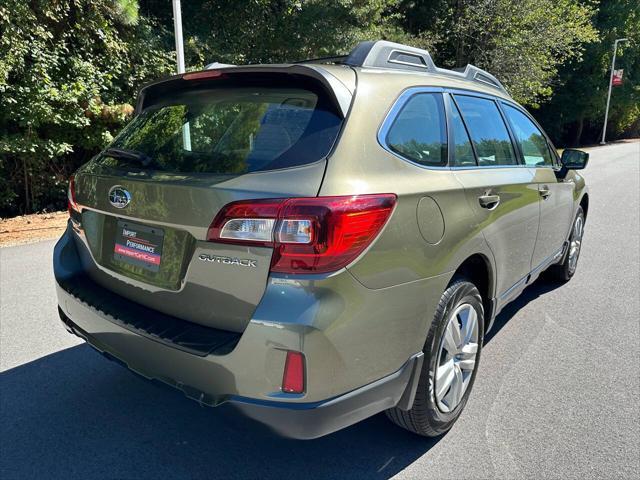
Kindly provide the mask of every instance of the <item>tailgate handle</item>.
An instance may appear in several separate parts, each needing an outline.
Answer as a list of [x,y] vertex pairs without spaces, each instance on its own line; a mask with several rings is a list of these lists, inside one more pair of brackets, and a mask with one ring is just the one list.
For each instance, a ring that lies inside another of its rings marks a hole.
[[479,203],[481,207],[491,210],[495,209],[500,203],[500,195],[492,195],[486,194],[478,197]]

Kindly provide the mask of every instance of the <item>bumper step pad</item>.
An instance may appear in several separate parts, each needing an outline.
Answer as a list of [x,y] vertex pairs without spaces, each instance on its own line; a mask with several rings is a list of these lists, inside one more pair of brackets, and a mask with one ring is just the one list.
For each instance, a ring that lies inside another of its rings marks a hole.
[[80,301],[93,309],[98,311],[110,321],[129,330],[146,337],[192,354],[203,356],[212,354],[217,355],[223,355],[232,351],[241,337],[240,333],[233,332],[207,327],[161,313],[121,297],[97,284],[87,274],[78,274],[64,280],[58,279],[61,288]]

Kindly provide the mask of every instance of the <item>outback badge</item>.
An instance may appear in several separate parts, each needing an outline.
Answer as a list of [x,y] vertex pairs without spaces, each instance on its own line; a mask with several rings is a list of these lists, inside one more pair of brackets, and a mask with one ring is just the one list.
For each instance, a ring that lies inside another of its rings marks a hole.
[[199,260],[210,262],[221,263],[227,265],[239,266],[246,267],[257,268],[257,261],[249,259],[241,259],[234,257],[229,257],[210,254],[203,253],[198,256]]

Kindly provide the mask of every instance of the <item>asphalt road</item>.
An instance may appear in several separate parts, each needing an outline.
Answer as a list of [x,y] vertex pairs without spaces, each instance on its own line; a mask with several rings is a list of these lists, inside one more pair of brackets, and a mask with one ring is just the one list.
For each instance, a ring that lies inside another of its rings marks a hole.
[[465,412],[449,434],[438,440],[418,438],[390,424],[382,414],[338,433],[313,441],[299,442],[278,438],[224,406],[216,409],[202,408],[175,392],[146,382],[106,360],[66,332],[58,323],[51,265],[53,241],[0,249],[0,478],[356,478],[379,479],[396,478],[636,478],[640,469],[640,287],[639,282],[640,142],[591,149],[591,162],[585,173],[592,193],[582,256],[576,276],[564,287],[537,281],[499,317],[483,353],[479,375]]

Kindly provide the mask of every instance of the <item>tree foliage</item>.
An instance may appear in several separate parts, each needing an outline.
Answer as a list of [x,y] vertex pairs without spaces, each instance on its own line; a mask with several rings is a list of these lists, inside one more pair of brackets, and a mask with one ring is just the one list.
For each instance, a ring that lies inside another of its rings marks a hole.
[[18,202],[26,212],[46,208],[52,200],[63,196],[69,173],[112,139],[113,134],[132,113],[131,101],[140,83],[152,77],[166,74],[172,67],[172,54],[160,41],[158,26],[137,14],[137,3],[131,1],[85,0],[6,0],[0,8],[0,211],[16,210]]
[[551,82],[555,77],[559,66],[571,59],[580,60],[585,44],[596,39],[596,33],[590,21],[595,9],[589,4],[582,4],[572,0],[450,0],[437,2],[404,2],[401,8],[408,27],[412,33],[432,36],[437,63],[449,67],[462,67],[470,63],[490,71],[506,86],[515,99],[526,104],[533,105],[551,95]]
[[[347,53],[357,42],[374,38],[386,38],[400,40],[408,38],[399,26],[397,14],[392,12],[396,0],[236,0],[232,2],[219,0],[191,0],[182,3],[184,39],[187,64],[191,66],[201,66],[214,61],[233,64],[282,62]],[[173,25],[172,9],[162,8],[164,0],[141,0],[142,11],[153,11],[168,29]]]
[[[638,132],[640,111],[640,14],[637,0],[234,0],[191,0],[182,2],[186,60],[189,69],[199,68],[211,62],[236,63],[282,62],[345,53],[360,40],[384,38],[430,49],[438,66],[461,67],[470,62],[495,74],[518,100],[531,108],[558,144],[593,142],[601,129],[613,40],[626,35],[631,41],[621,46],[618,67],[625,69],[625,86],[613,88],[610,135]],[[172,8],[169,0],[3,0],[0,4],[0,211],[1,215],[62,206],[68,174],[107,144],[131,117],[135,95],[141,84],[174,71],[174,46]]]
[[597,6],[597,13],[594,17],[593,22],[598,31],[597,41],[589,43],[580,59],[573,59],[562,66],[558,75],[550,85],[553,91],[550,101],[543,105],[538,115],[548,132],[562,144],[575,145],[598,142],[602,133],[603,121],[615,39],[626,37],[629,42],[619,43],[615,69],[624,69],[624,84],[612,88],[611,103],[607,138],[614,138],[624,135],[640,136],[640,5],[637,0],[602,0]]

